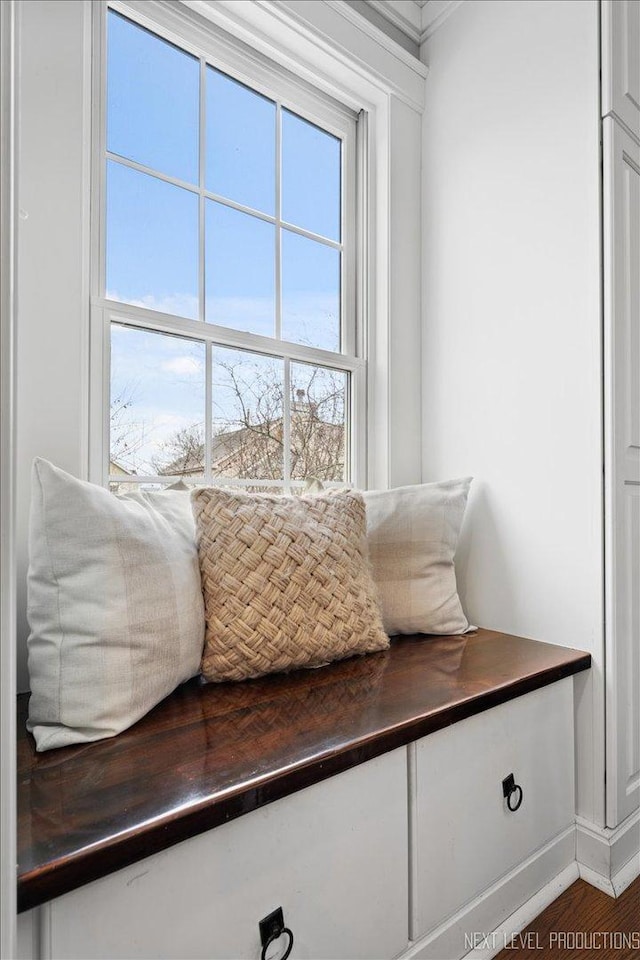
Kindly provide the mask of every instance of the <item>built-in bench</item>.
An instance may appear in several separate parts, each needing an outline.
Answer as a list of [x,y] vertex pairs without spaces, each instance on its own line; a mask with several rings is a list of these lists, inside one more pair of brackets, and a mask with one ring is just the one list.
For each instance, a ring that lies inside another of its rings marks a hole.
[[105,741],[38,754],[25,728],[28,694],[19,698],[18,782],[19,786],[19,907],[23,911],[167,847],[424,736],[589,667],[590,655],[578,651],[481,629],[472,635],[442,638],[416,636],[394,640],[389,651],[336,663],[321,669],[272,676],[243,684],[207,685],[196,679],[182,686],[129,731]]

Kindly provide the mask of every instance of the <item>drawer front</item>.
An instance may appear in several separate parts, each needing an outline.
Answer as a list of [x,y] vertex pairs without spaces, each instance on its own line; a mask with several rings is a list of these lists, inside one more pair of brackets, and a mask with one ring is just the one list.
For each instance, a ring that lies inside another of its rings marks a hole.
[[[572,682],[569,678],[499,706],[426,737],[416,744],[412,817],[414,844],[412,923],[412,940],[429,933],[572,823],[574,818],[573,708]],[[523,801],[517,812],[510,812],[503,797],[502,782],[512,772],[523,791]]]
[[[406,749],[400,749],[326,780],[61,897],[45,907],[43,958],[76,958],[206,958],[210,960],[251,959],[260,957],[258,921],[280,906],[296,940],[291,959],[390,958],[406,949],[408,938],[407,793]],[[282,954],[270,947],[269,956],[276,960]]]

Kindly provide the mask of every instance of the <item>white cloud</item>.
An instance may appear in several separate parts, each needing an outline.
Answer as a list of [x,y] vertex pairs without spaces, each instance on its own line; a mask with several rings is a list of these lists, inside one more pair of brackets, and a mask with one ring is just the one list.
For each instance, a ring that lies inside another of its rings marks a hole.
[[161,369],[166,372],[181,376],[195,376],[201,373],[202,369],[202,362],[193,357],[187,356],[180,356],[164,361],[161,365]]

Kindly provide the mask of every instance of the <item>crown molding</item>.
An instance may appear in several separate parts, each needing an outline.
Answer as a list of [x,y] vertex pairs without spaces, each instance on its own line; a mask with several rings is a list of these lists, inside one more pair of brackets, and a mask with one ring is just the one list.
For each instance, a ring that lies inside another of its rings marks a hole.
[[422,19],[420,39],[420,45],[427,40],[437,31],[448,18],[465,0],[427,0],[421,11],[422,15]]
[[410,40],[419,45],[429,39],[464,0],[366,0],[367,3],[390,23],[405,34]]
[[[179,6],[190,10],[200,19],[214,23],[258,51],[280,63],[295,74],[324,89],[338,100],[357,110],[376,96],[375,89],[387,97],[390,93],[420,113],[424,108],[426,66],[379,30],[342,0],[317,0],[313,4],[302,0],[180,0]],[[165,0],[128,0],[143,14],[150,9],[159,8],[163,17],[170,18],[175,7]],[[304,53],[305,67],[301,67],[301,57]],[[350,95],[357,89],[356,100]]]
[[416,0],[397,0],[393,3],[388,0],[367,0],[368,5],[370,6],[417,44],[419,44],[422,31],[422,11]]
[[[389,37],[377,26],[371,23],[344,0],[323,0],[330,6],[357,27],[360,32],[366,34],[380,46],[399,59],[422,77],[426,78],[428,70],[420,60],[402,47],[396,40]],[[373,6],[372,1],[368,0],[369,4]],[[415,0],[409,0],[412,4]]]

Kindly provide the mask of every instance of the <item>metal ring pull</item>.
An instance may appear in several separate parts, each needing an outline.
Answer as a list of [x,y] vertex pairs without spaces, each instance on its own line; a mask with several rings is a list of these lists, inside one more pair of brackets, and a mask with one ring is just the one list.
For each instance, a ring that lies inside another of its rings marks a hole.
[[266,960],[266,956],[269,946],[285,934],[288,936],[289,940],[285,953],[281,956],[280,960],[287,960],[291,953],[293,947],[294,939],[293,933],[289,928],[285,926],[284,915],[282,907],[279,907],[260,921],[259,924],[260,938],[262,946],[261,955],[261,960]]
[[287,960],[292,950],[294,939],[292,931],[286,927],[279,929],[275,929],[271,935],[266,940],[262,948],[261,955],[261,960],[266,960],[266,954],[269,946],[283,935],[285,934],[289,937],[289,942],[286,951],[280,959],[281,960]]
[[517,811],[521,806],[523,799],[523,790],[521,786],[515,783],[514,773],[510,773],[502,782],[503,797],[506,799],[508,809],[512,812]]
[[[522,803],[523,797],[523,791],[521,786],[515,783],[514,786],[507,798],[507,804],[508,808],[512,813],[518,810]],[[512,802],[515,795],[516,799],[515,802]]]

